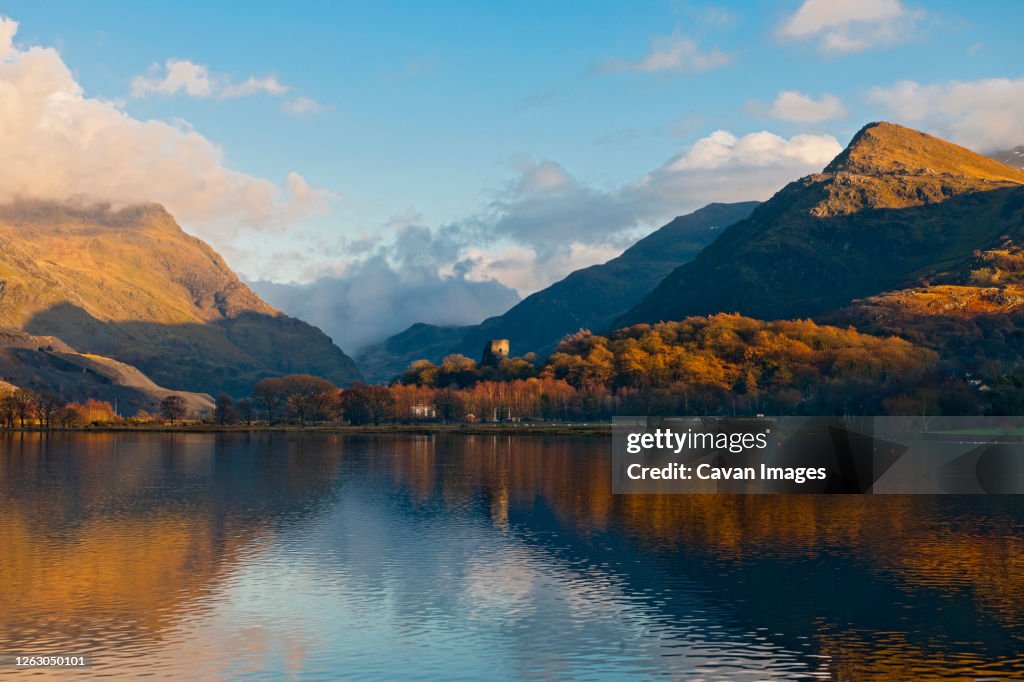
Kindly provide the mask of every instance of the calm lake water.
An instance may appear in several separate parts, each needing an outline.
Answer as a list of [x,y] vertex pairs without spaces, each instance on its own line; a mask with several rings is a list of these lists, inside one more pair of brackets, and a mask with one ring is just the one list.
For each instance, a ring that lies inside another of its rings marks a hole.
[[129,434],[64,435],[0,435],[0,653],[91,653],[94,667],[87,672],[0,671],[0,678],[77,677],[200,679],[645,679],[659,675],[684,679],[838,679],[1001,678],[1024,676],[1024,497],[613,496],[610,491],[610,443],[600,438]]

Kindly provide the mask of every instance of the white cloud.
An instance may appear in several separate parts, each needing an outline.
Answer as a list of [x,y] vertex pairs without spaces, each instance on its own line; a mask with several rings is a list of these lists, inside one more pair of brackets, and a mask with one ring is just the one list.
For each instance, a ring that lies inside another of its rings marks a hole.
[[323,110],[323,106],[313,99],[308,97],[297,97],[282,104],[282,110],[288,113],[301,116],[315,114]]
[[18,27],[18,22],[6,17],[0,16],[0,60],[6,59],[8,55],[13,49],[13,39],[16,34]]
[[727,202],[766,199],[788,182],[809,173],[818,172],[842,150],[840,143],[830,135],[796,135],[787,139],[766,131],[737,136],[723,130],[702,138],[640,179],[617,188],[601,189],[583,183],[554,161],[519,161],[517,178],[491,203],[489,210],[460,224],[467,244],[500,244],[504,247],[472,250],[476,269],[526,294],[566,275],[571,269],[596,263],[619,252],[642,232],[715,201]]
[[188,60],[168,59],[162,68],[159,64],[152,65],[148,75],[135,77],[132,81],[132,97],[140,98],[151,94],[170,95],[184,94],[191,97],[228,99],[263,94],[279,96],[288,92],[290,87],[280,82],[276,76],[270,75],[260,78],[251,76],[240,83],[232,83],[228,77],[223,75],[212,75],[208,67]]
[[816,99],[809,95],[795,91],[782,91],[775,99],[769,110],[769,115],[782,120],[805,123],[812,123],[842,118],[846,116],[846,110],[841,100],[837,97],[827,93]]
[[[331,194],[310,186],[297,172],[289,175],[284,186],[230,169],[225,162],[223,149],[186,125],[132,118],[116,104],[87,96],[55,50],[42,47],[19,49],[11,45],[18,23],[0,18],[0,145],[4,150],[4,163],[0,165],[0,201],[19,197],[53,199],[83,198],[121,203],[160,202],[178,218],[204,236],[222,241],[238,230],[280,227],[323,211],[331,200]],[[169,89],[203,92],[204,71],[187,68],[176,70]]]
[[667,162],[660,168],[644,177],[632,190],[638,205],[660,207],[663,212],[670,207],[683,208],[689,211],[714,201],[766,200],[789,181],[810,173],[818,172],[843,149],[834,136],[800,134],[787,139],[766,131],[751,133],[738,137],[726,131],[717,131],[695,143],[687,150]]
[[924,11],[906,8],[900,0],[805,0],[797,11],[779,26],[777,33],[779,38],[787,40],[817,40],[819,49],[827,53],[850,53],[904,41],[911,37],[919,22],[925,15]]
[[570,272],[612,259],[622,253],[624,246],[620,244],[588,244],[573,241],[563,249],[556,250],[545,256],[541,256],[532,248],[517,244],[508,245],[498,250],[471,247],[465,250],[465,259],[469,266],[466,277],[473,281],[487,281],[493,279],[517,291],[520,295],[525,296],[564,278]]
[[281,83],[276,76],[271,75],[259,78],[251,76],[241,83],[225,86],[220,92],[218,96],[224,99],[249,96],[259,94],[265,94],[277,96],[287,93],[291,88]]
[[913,81],[903,81],[887,87],[874,88],[869,95],[870,101],[879,106],[899,122],[919,128],[979,151],[989,151],[1008,148],[1024,143],[1024,117],[1020,116],[1024,108],[1024,77],[1014,79],[996,78],[973,81],[953,81],[931,84],[923,84]]
[[709,51],[702,51],[695,40],[675,34],[667,37],[657,37],[653,40],[650,52],[639,61],[631,61],[617,57],[609,59],[597,66],[595,70],[601,73],[636,72],[649,73],[684,74],[701,73],[728,65],[732,60],[731,56],[716,48]]
[[332,273],[305,284],[281,284],[269,282],[252,282],[253,288],[271,304],[319,326],[346,351],[354,352],[403,330],[417,322],[445,325],[475,324],[490,316],[503,313],[521,299],[514,290],[481,272],[472,254],[460,253],[461,247],[449,229],[432,230],[413,222],[399,228],[391,241],[377,243],[366,256],[345,263]]

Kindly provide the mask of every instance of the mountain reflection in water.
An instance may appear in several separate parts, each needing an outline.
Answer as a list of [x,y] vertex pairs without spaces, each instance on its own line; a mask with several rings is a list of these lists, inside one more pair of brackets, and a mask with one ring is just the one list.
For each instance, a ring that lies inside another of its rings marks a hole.
[[[475,436],[397,436],[130,434],[18,435],[0,437],[0,653],[92,653],[92,675],[180,679],[495,678],[648,678],[655,674],[712,679],[892,679],[1024,676],[1024,500],[1010,497],[770,496],[612,496],[609,442],[599,438]],[[80,671],[46,672],[54,678],[80,676]],[[0,677],[27,674],[0,668]]]

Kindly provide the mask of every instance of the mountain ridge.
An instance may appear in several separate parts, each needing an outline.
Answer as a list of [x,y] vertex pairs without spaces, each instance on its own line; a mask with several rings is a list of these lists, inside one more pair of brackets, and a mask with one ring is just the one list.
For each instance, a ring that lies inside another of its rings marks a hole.
[[160,385],[179,390],[247,394],[254,382],[263,376],[296,372],[317,373],[343,385],[361,377],[353,362],[318,329],[273,309],[247,287],[208,244],[184,232],[171,215],[158,204],[142,204],[113,209],[110,205],[23,200],[0,205],[0,325],[40,336],[55,336],[84,353],[110,357],[138,368]]
[[613,328],[729,311],[762,319],[780,319],[812,316],[847,305],[853,300],[903,287],[968,259],[974,250],[989,248],[1018,223],[1014,220],[1024,205],[1024,173],[966,149],[918,131],[888,123],[866,125],[823,171],[791,182],[742,221],[735,224],[694,259],[673,271],[630,311],[613,321]]

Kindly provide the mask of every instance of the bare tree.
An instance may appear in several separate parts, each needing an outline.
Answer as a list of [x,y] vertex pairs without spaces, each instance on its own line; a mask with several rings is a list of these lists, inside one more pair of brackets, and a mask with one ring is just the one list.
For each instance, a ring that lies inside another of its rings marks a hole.
[[230,423],[234,423],[237,419],[234,403],[230,396],[222,392],[216,399],[215,408],[215,419],[221,425],[225,425]]
[[6,429],[13,429],[15,423],[16,415],[13,394],[8,394],[0,397],[0,426]]
[[48,430],[52,428],[54,417],[58,412],[67,403],[58,395],[51,392],[47,392],[38,396],[35,402],[34,410],[41,428]]
[[33,391],[22,388],[17,388],[12,396],[15,415],[19,418],[20,427],[24,429],[28,418],[34,411],[37,400],[37,396]]
[[185,399],[179,395],[169,395],[162,400],[160,404],[160,411],[161,415],[172,424],[183,419],[186,413],[187,407]]
[[247,425],[251,425],[254,414],[254,408],[253,401],[248,398],[243,398],[237,402],[237,411],[240,418]]

